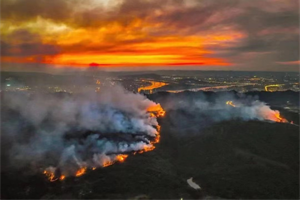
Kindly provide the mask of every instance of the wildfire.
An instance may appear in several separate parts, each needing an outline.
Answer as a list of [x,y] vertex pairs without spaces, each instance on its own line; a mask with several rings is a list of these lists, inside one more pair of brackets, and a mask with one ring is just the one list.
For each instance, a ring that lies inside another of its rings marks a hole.
[[[147,112],[149,112],[151,117],[164,117],[166,112],[161,106],[160,104],[158,104],[148,107]],[[142,150],[137,153],[143,153],[149,151],[151,151],[156,148],[155,147],[154,144],[159,143],[160,139],[160,132],[161,128],[158,124],[157,127],[157,132],[156,136],[154,140],[150,142],[151,146],[147,146]]]
[[163,109],[160,104],[158,104],[148,107],[147,112],[151,113],[150,114],[150,116],[155,116],[156,114],[156,117],[161,117],[165,116],[165,112],[166,113]]
[[274,115],[273,119],[275,119],[273,121],[285,123],[289,122],[285,119],[286,118],[281,117],[279,111],[275,112]]
[[158,134],[152,143],[153,144],[159,143],[160,139],[160,135]]
[[125,160],[128,156],[129,155],[121,154],[119,155],[117,155],[116,159],[120,162],[124,162]]
[[47,176],[49,181],[53,182],[57,180],[59,179],[57,177],[56,179],[54,172],[44,170],[46,171],[42,172]]
[[109,161],[105,161],[107,162],[103,163],[103,167],[107,167],[115,163],[110,161]]
[[227,101],[226,104],[232,106],[232,107],[236,107],[236,105],[232,102],[234,101]]
[[[157,131],[155,138],[151,141],[149,145],[145,145],[144,149],[141,150],[133,153],[134,156],[137,153],[142,153],[146,152],[151,151],[155,148],[154,144],[159,143],[160,139],[160,135],[159,133],[161,128],[158,124],[156,127]],[[149,113],[151,118],[157,117],[161,117],[165,116],[165,112],[159,103],[154,105],[147,108],[147,112]],[[116,155],[114,159],[110,159],[104,160],[106,161],[102,163],[102,167],[107,167],[115,163],[116,162],[124,162],[128,156],[127,154],[118,154],[120,155]],[[55,177],[54,169],[52,168],[49,170],[45,170],[44,173],[48,178],[51,182],[58,180],[63,180],[66,178],[65,175],[63,175],[59,177]],[[78,177],[86,173],[87,169],[87,167],[83,167],[76,171],[75,177]],[[95,170],[96,168],[97,167],[93,167],[90,169]]]
[[83,167],[81,168],[76,172],[75,176],[78,176],[76,177],[83,175],[86,171],[86,167]]
[[[272,111],[268,112],[265,118],[266,119],[277,122],[286,123],[288,123],[288,120],[284,119],[286,118],[281,117],[279,111],[275,110],[276,111],[270,110]],[[233,107],[237,107],[236,106],[233,102],[234,101],[226,101],[226,105],[229,105]]]
[[158,124],[157,129],[157,131],[160,132],[161,128]]
[[[276,110],[270,110],[267,112],[263,112],[265,113],[264,116],[265,119],[277,122],[286,123],[288,123],[288,120],[287,120],[281,116],[280,117],[280,112]],[[232,102],[234,101],[226,101],[226,105],[229,105],[233,107],[238,107]]]
[[152,145],[152,146],[144,148],[144,150],[145,152],[154,150],[155,148],[156,147]]

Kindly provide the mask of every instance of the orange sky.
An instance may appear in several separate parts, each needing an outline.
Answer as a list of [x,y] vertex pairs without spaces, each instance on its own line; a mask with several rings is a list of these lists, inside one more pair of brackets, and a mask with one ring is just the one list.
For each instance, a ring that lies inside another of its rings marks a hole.
[[[257,55],[247,51],[238,57],[232,52],[251,37],[251,33],[235,21],[240,14],[241,16],[248,5],[243,5],[239,7],[232,7],[232,12],[226,12],[226,4],[223,5],[224,9],[219,4],[203,1],[203,5],[194,0],[172,1],[168,0],[164,2],[152,0],[143,1],[135,0],[118,0],[114,1],[100,0],[88,0],[84,1],[78,0],[71,1],[62,0],[44,1],[4,0],[2,4],[1,44],[3,48],[1,58],[1,63],[40,63],[81,67],[86,67],[95,62],[101,66],[185,66],[189,65],[202,66],[234,66],[240,64],[244,61],[238,59],[252,60],[253,55],[259,56],[274,50],[258,51]],[[259,31],[256,36],[261,32],[261,37],[265,37],[277,31],[267,27]],[[274,60],[274,63],[290,63],[297,62],[297,60]],[[298,33],[294,27],[283,29],[293,34]]]

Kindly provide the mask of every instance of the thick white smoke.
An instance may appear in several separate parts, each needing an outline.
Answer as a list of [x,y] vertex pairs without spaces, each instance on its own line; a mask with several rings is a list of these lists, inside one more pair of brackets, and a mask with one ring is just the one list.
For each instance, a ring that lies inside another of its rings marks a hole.
[[4,140],[11,142],[9,153],[9,163],[17,163],[19,167],[26,166],[30,164],[38,168],[39,167],[53,166],[49,170],[59,168],[62,174],[69,175],[74,175],[79,168],[86,167],[98,167],[115,161],[118,154],[142,150],[146,148],[152,148],[149,138],[156,137],[158,124],[156,118],[147,113],[147,108],[157,104],[142,95],[128,92],[118,85],[112,88],[103,88],[100,93],[91,92],[87,92],[83,94],[69,95],[63,94],[4,94],[3,99],[2,110],[4,118],[2,121],[2,132]]
[[[253,97],[247,96],[240,96],[238,97],[231,94],[226,93],[213,97],[209,97],[205,95],[175,99],[170,100],[168,104],[164,105],[165,111],[177,110],[181,110],[194,115],[195,118],[199,117],[198,121],[200,122],[206,120],[214,122],[233,119],[250,120],[256,120],[274,122],[287,122],[286,120],[280,117],[280,113],[276,110],[272,110],[266,103],[260,101]],[[183,119],[178,123],[185,123]],[[179,119],[174,119],[175,121]]]

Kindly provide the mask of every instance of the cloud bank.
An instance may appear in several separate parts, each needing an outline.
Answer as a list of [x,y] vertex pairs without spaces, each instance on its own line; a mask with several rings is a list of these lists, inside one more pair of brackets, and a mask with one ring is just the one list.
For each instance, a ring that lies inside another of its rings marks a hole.
[[[289,0],[254,0],[250,2],[246,0],[168,0],[164,1],[150,0],[122,0],[114,1],[94,0],[76,1],[58,0],[49,1],[45,0],[34,1],[20,0],[5,0],[0,2],[2,9],[1,16],[3,24],[1,28],[3,49],[2,55],[2,61],[6,63],[13,62],[27,63],[34,62],[51,64],[78,65],[86,65],[94,62],[110,66],[133,66],[137,65],[172,66],[176,65],[184,68],[188,66],[211,67],[215,69],[233,69],[244,70],[297,71],[299,60],[299,1]],[[25,39],[24,34],[37,39]]]

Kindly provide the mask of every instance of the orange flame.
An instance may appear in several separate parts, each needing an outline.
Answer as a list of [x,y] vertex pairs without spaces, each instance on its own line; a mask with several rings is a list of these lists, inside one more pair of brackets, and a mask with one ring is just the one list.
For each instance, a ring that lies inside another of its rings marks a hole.
[[78,176],[76,177],[83,175],[86,171],[86,167],[83,167],[81,168],[76,172],[75,176]]
[[129,155],[121,154],[119,155],[117,155],[116,158],[119,162],[124,162],[125,160],[128,156]]
[[155,114],[151,113],[150,112],[150,117],[155,117]]
[[234,101],[227,101],[226,104],[232,106],[232,107],[236,107],[236,105],[232,102]]
[[152,146],[144,148],[144,150],[145,152],[154,150],[155,148],[156,147],[152,145]]
[[160,132],[161,128],[158,124],[157,127],[157,131]]
[[279,111],[275,112],[274,115],[273,119],[275,119],[273,121],[279,122],[286,123],[289,121],[285,119],[286,118],[281,117]]
[[[144,149],[141,150],[137,152],[133,152],[133,156],[134,155],[137,153],[143,153],[149,151],[151,151],[156,148],[155,147],[154,144],[159,143],[160,139],[160,135],[159,133],[161,128],[158,124],[157,127],[157,132],[155,138],[149,143],[152,145],[145,145]],[[163,109],[160,104],[156,104],[152,106],[150,106],[147,110],[147,112],[150,113],[150,117],[161,117],[165,116],[165,112],[166,113]],[[113,161],[108,159],[103,163],[103,167],[107,167],[113,164],[117,161],[122,162],[124,162],[128,155],[124,154],[118,154]],[[45,170],[43,173],[46,175],[51,182],[58,180],[62,180],[61,181],[65,179],[65,175],[60,176],[59,178],[55,177],[55,175],[53,172]],[[82,167],[76,172],[75,176],[78,177],[86,173],[87,167]],[[97,167],[93,167],[92,170],[95,170],[96,168]]]
[[107,167],[115,163],[111,161],[106,161],[103,165],[103,167]]
[[151,106],[147,108],[147,112],[151,113],[150,114],[150,116],[155,116],[156,114],[156,117],[161,117],[165,116],[165,112],[166,113],[163,109],[160,104],[156,104],[156,105]]
[[56,181],[57,180],[59,179],[57,178],[56,178],[54,173],[49,171],[44,170],[46,171],[42,172],[47,176],[49,181],[52,182]]

